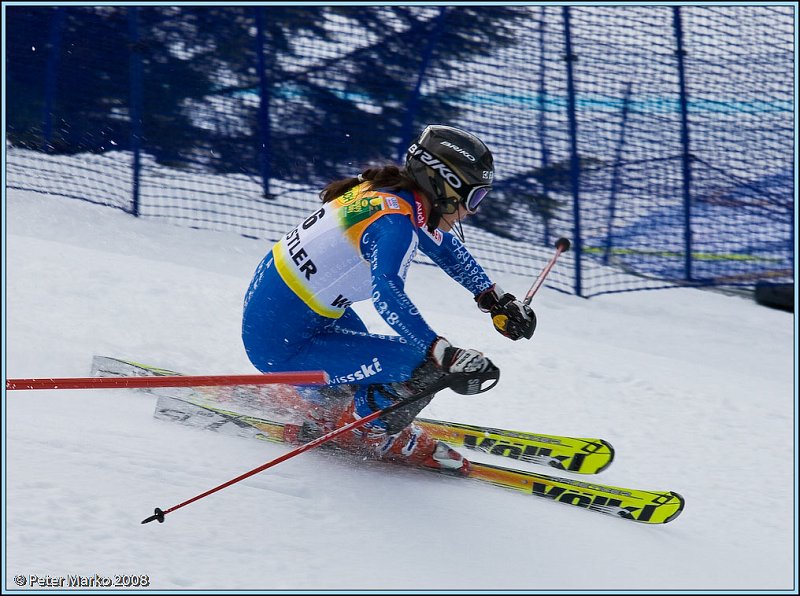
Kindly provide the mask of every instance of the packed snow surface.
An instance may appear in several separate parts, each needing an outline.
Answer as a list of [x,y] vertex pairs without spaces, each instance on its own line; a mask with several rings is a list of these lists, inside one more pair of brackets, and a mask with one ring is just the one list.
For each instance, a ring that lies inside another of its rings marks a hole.
[[[417,264],[410,271],[406,289],[432,327],[455,344],[483,350],[503,371],[498,387],[473,398],[442,392],[422,413],[427,417],[544,433],[606,438],[616,449],[616,462],[595,481],[616,486],[680,492],[688,504],[680,517],[663,527],[637,524],[487,485],[380,463],[366,463],[310,451],[168,515],[165,523],[139,524],[156,507],[169,508],[287,452],[286,446],[224,436],[153,419],[154,396],[134,390],[11,391],[4,398],[6,591],[37,578],[147,576],[149,590],[768,590],[796,589],[796,404],[794,400],[793,315],[760,306],[748,299],[689,288],[607,295],[588,300],[543,288],[532,301],[540,322],[532,341],[512,342],[496,333],[470,296],[437,268]],[[182,228],[77,201],[9,190],[6,207],[6,370],[8,378],[88,376],[93,354],[129,359],[190,374],[253,374],[240,339],[242,298],[256,266],[270,245],[233,234]],[[530,262],[531,278],[489,272],[504,288],[522,296],[547,260]],[[389,329],[369,305],[356,305],[371,330]]]

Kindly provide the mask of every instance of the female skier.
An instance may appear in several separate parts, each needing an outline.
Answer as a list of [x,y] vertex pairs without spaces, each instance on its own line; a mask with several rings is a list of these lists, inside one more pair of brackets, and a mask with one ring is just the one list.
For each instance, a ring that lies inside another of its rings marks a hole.
[[[405,276],[418,248],[475,297],[479,309],[491,314],[495,329],[512,340],[532,337],[536,324],[535,312],[493,283],[456,235],[450,231],[468,215],[475,213],[491,188],[494,175],[492,154],[483,142],[474,135],[454,127],[431,124],[408,149],[404,168],[391,165],[367,169],[357,176],[329,183],[320,194],[323,205],[278,241],[258,266],[245,298],[242,337],[247,354],[254,366],[264,373],[291,370],[324,370],[329,374],[331,386],[323,390],[300,390],[309,416],[326,431],[375,412],[412,395],[424,396],[409,406],[352,431],[338,441],[340,445],[365,451],[373,456],[466,472],[469,463],[458,453],[430,437],[412,421],[443,385],[461,393],[482,392],[481,381],[499,376],[499,370],[478,350],[454,347],[427,324],[404,290]],[[350,304],[369,299],[397,336],[371,334]]]

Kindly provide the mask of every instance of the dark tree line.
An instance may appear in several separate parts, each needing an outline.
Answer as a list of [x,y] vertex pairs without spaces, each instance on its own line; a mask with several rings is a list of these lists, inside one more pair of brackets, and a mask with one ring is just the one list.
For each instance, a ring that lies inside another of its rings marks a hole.
[[[519,37],[519,24],[531,18],[526,7],[480,6],[239,6],[72,7],[16,6],[7,8],[7,133],[11,144],[60,154],[131,150],[133,133],[138,130],[141,149],[164,165],[224,173],[238,173],[318,187],[332,179],[350,175],[369,163],[401,160],[406,146],[426,123],[459,121],[459,103],[471,90],[464,83],[475,61],[509,45],[529,42]],[[500,182],[494,196],[497,209],[478,215],[473,223],[503,234],[503,215],[519,201],[547,219],[557,204],[549,193],[533,192],[531,181],[549,177],[531,164],[531,172]],[[141,127],[131,128],[131,115],[139,86]]]
[[[133,17],[130,7],[10,7],[8,8],[7,57],[9,139],[12,143],[59,153],[130,149],[131,65],[139,58],[142,70],[142,148],[165,164],[201,163],[217,171],[259,173],[259,153],[266,152],[272,176],[286,180],[312,182],[343,174],[341,166],[379,159],[394,160],[410,132],[431,121],[453,121],[459,113],[452,100],[463,90],[456,84],[443,84],[449,71],[466,68],[471,60],[514,42],[513,23],[527,15],[514,7],[393,7],[389,6],[139,7]],[[415,92],[419,77],[438,77],[435,91]]]

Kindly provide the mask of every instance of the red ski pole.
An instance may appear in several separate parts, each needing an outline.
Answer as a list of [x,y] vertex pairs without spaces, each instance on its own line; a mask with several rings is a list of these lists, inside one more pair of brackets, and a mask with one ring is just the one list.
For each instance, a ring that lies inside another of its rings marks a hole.
[[[313,448],[334,438],[346,432],[359,427],[386,413],[386,410],[379,410],[365,417],[338,428],[264,464],[200,494],[165,510],[155,507],[154,514],[140,522],[144,524],[157,520],[162,524],[166,515],[203,498],[250,477]],[[406,406],[408,402],[399,402]]]
[[[375,419],[393,412],[447,387],[454,381],[458,381],[460,376],[467,378],[474,379],[476,374],[459,373],[461,374],[451,375],[419,395],[409,397],[383,409],[347,424],[298,447],[291,451],[241,475],[174,506],[165,510],[155,507],[154,514],[140,522],[144,524],[157,520],[162,524],[166,515],[225,488],[261,472],[280,463],[316,447],[344,433],[362,426]],[[484,372],[480,377],[481,392],[487,391],[495,386],[499,378],[499,369]],[[492,382],[491,385],[483,386],[483,382]]]
[[524,304],[528,305],[542,284],[562,252],[568,251],[571,245],[570,241],[566,238],[562,237],[557,240],[555,244],[556,252],[549,262],[539,275],[534,283],[529,290],[524,299]]

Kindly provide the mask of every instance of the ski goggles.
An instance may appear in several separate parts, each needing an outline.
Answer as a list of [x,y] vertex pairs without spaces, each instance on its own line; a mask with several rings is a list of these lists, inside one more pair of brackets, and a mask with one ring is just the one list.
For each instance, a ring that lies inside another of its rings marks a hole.
[[464,205],[468,213],[472,214],[476,213],[479,206],[482,201],[491,189],[491,186],[478,186],[471,189],[469,194],[464,201]]

